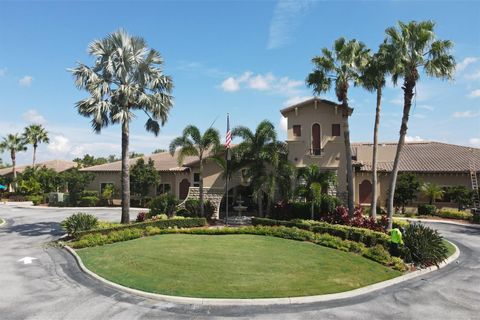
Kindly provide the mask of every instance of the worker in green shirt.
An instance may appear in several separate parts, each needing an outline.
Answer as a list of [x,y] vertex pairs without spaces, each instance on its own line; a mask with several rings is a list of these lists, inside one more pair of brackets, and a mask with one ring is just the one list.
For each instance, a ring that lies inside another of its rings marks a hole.
[[403,244],[402,233],[399,228],[395,228],[390,231],[391,241],[391,254],[394,256],[400,256],[400,246],[404,245]]

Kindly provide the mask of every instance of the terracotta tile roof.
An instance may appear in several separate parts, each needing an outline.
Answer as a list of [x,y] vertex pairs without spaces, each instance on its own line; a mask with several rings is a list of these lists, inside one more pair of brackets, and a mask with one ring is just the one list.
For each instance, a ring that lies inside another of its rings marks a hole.
[[[438,142],[417,142],[413,143],[406,143],[402,151],[399,167],[399,171],[410,172],[468,172],[470,169],[470,162],[472,161],[477,171],[480,171],[480,149]],[[361,171],[371,171],[372,167],[371,160],[373,147],[371,143],[355,143],[351,145],[353,153],[357,158],[354,164],[359,167]],[[380,143],[378,151],[378,171],[388,172],[392,170],[397,144],[395,143]]]
[[[77,166],[75,162],[63,160],[49,160],[51,161],[40,162],[35,165],[37,168],[45,166],[47,168],[55,170],[57,172],[62,172]],[[0,169],[0,176],[6,175],[12,173],[12,168],[11,167],[7,168]],[[18,173],[22,173],[27,167],[31,167],[31,165],[24,165],[22,166],[17,166],[16,168],[16,172]]]
[[[134,165],[138,159],[143,158],[146,163],[151,158],[154,162],[154,166],[158,171],[167,172],[181,172],[189,170],[188,165],[195,162],[197,158],[195,157],[185,157],[183,166],[179,166],[177,159],[178,154],[177,151],[173,157],[167,152],[153,154],[141,157],[133,158],[129,161],[130,166]],[[89,167],[80,169],[80,171],[97,172],[121,172],[121,161],[115,161],[117,162],[108,163]]]
[[[342,105],[329,100],[321,99],[317,97],[313,97],[309,99],[308,99],[296,104],[292,105],[280,110],[281,114],[285,117],[286,117],[286,113],[296,109],[297,108],[308,106],[315,102],[315,101],[321,103],[327,104],[332,106],[335,107],[335,106],[342,107]],[[352,110],[354,109],[350,108],[349,107],[351,113]]]

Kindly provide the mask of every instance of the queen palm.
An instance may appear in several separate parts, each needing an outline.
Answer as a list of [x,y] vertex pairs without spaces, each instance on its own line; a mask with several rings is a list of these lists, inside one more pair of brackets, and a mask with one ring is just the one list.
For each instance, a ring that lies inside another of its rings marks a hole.
[[444,195],[445,191],[438,185],[434,183],[430,183],[428,182],[421,185],[420,190],[421,194],[428,198],[429,200],[429,204],[432,205],[436,200],[441,198]]
[[313,58],[314,70],[307,77],[306,82],[309,87],[312,87],[315,94],[320,94],[328,92],[334,84],[336,94],[338,101],[342,103],[342,112],[345,119],[343,130],[345,149],[347,180],[348,206],[350,215],[352,215],[354,210],[352,159],[350,141],[349,123],[348,119],[353,111],[348,104],[348,90],[351,83],[358,84],[360,75],[360,71],[368,61],[368,50],[363,43],[356,40],[352,40],[348,41],[343,38],[340,38],[335,41],[332,52],[326,48],[322,48],[322,55]]
[[100,40],[93,41],[89,46],[88,53],[95,58],[95,64],[91,67],[80,63],[74,68],[70,70],[74,75],[76,87],[87,91],[91,96],[76,103],[77,110],[83,116],[92,118],[91,123],[95,132],[100,133],[102,128],[117,123],[121,125],[122,167],[121,181],[122,179],[122,212],[121,223],[129,223],[130,190],[129,175],[129,127],[131,122],[135,117],[135,110],[146,114],[147,118],[145,125],[146,130],[158,135],[161,126],[167,121],[169,112],[172,106],[172,100],[171,91],[173,86],[171,78],[163,74],[162,67],[163,61],[159,53],[154,49],[148,48],[144,38],[129,35],[125,30],[119,30]]
[[388,66],[386,58],[386,53],[385,46],[381,45],[378,52],[371,56],[368,63],[362,71],[362,74],[360,78],[361,84],[365,89],[372,92],[376,92],[376,106],[374,127],[373,142],[372,169],[372,191],[371,212],[371,216],[376,220],[377,196],[377,165],[378,133],[380,122],[381,110],[382,90],[386,82],[386,76],[388,72]]
[[398,172],[400,159],[407,132],[409,115],[414,95],[414,90],[419,79],[422,69],[428,76],[446,79],[452,79],[455,69],[455,61],[453,57],[450,53],[454,43],[448,40],[437,40],[434,31],[435,23],[430,21],[417,22],[413,21],[406,24],[401,22],[398,23],[398,28],[392,27],[386,29],[387,39],[387,45],[386,46],[388,58],[392,66],[392,80],[394,84],[397,84],[399,78],[403,78],[404,103],[402,120],[400,130],[400,134],[392,170],[389,189],[388,206],[387,210],[389,219],[388,229],[391,229],[393,221],[393,214],[394,194]]
[[218,130],[211,128],[207,129],[202,135],[199,129],[196,126],[190,125],[183,130],[182,136],[176,138],[170,143],[169,150],[172,156],[174,155],[175,151],[179,148],[177,157],[179,165],[183,165],[184,158],[188,156],[193,156],[198,158],[199,162],[199,190],[201,215],[204,216],[204,198],[203,175],[203,170],[205,162],[209,156],[217,154],[220,149],[220,136]]
[[16,156],[18,152],[26,151],[27,149],[26,142],[20,134],[9,134],[5,137],[4,137],[0,143],[0,152],[9,151],[12,163],[13,182],[15,182],[17,177],[16,166]]
[[277,168],[280,160],[280,153],[281,145],[277,140],[277,136],[274,125],[270,121],[264,120],[259,124],[254,132],[248,128],[243,126],[235,127],[232,131],[232,137],[240,137],[244,140],[234,148],[234,154],[238,156],[241,161],[241,167],[245,168],[245,177],[248,179],[253,190],[253,197],[257,202],[259,215],[263,217],[263,199],[266,194],[270,200],[276,185],[277,178],[271,174],[268,169]]
[[36,152],[39,144],[42,143],[49,143],[49,140],[48,133],[42,125],[34,124],[32,124],[24,129],[24,131],[23,136],[25,141],[33,146],[33,151],[32,168],[35,168]]

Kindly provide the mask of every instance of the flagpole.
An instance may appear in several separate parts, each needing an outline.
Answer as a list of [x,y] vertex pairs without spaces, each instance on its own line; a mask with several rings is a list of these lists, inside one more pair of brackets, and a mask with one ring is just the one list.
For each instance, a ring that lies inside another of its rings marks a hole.
[[[228,182],[229,178],[228,171],[229,159],[230,145],[226,140],[226,174],[225,178],[226,182],[225,187],[225,191],[226,199],[225,203],[226,209],[225,207],[226,217],[225,225],[228,226],[228,211],[229,207],[228,200]],[[230,132],[229,123],[229,113],[227,113],[227,138],[226,138],[228,141],[228,136]]]

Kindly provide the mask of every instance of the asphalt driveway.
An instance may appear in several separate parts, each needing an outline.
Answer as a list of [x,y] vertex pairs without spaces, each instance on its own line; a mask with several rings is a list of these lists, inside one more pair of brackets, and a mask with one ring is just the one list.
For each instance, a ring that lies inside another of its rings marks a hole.
[[[480,228],[436,223],[431,225],[460,248],[461,254],[457,261],[440,270],[412,280],[381,290],[350,299],[301,305],[257,307],[211,307],[191,305],[179,305],[150,300],[121,292],[110,288],[82,273],[71,256],[62,249],[48,246],[48,242],[57,238],[62,234],[59,222],[75,211],[67,209],[16,208],[0,205],[0,216],[8,222],[0,228],[0,319],[216,319],[231,318],[254,319],[439,319],[480,319]],[[120,216],[120,209],[83,209],[103,219],[118,220]],[[18,261],[25,257],[35,258],[28,265],[26,260]]]

